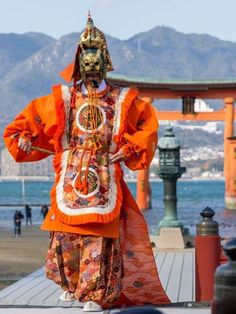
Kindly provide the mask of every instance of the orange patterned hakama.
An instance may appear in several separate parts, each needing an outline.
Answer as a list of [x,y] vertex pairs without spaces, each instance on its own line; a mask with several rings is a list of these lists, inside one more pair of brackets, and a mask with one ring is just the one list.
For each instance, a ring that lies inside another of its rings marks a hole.
[[53,232],[46,260],[46,269],[47,277],[62,287],[65,291],[69,291],[75,294],[76,298],[81,302],[92,300],[100,304],[104,307],[108,307],[109,305],[113,304],[119,299],[122,288],[123,268],[122,258],[120,252],[120,246],[119,239],[106,238],[93,236],[87,236],[58,232]]

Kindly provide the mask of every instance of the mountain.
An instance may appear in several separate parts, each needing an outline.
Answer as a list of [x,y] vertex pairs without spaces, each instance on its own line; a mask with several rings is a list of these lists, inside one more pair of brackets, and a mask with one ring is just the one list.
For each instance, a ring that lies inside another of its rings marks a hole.
[[[128,40],[128,44],[132,46],[133,56],[130,60],[128,71],[133,70],[132,74],[140,75],[141,72],[144,76],[158,78],[212,78],[217,79],[229,77],[235,77],[236,73],[236,59],[235,61],[236,44],[228,41],[223,41],[214,37],[207,35],[188,34],[188,35],[178,32],[171,28],[163,27],[156,27],[148,32],[139,34]],[[139,48],[137,50],[137,44]]]
[[1,79],[3,77],[17,65],[33,55],[35,53],[40,50],[46,45],[50,44],[51,42],[56,41],[51,37],[43,34],[33,33],[30,32],[23,35],[15,34],[14,33],[8,34],[0,34],[0,61],[1,59],[0,75]]
[[10,105],[14,113],[22,109],[29,100],[38,96],[49,93],[52,85],[61,81],[59,78],[59,71],[63,69],[72,59],[78,39],[79,34],[72,34],[63,37],[59,40],[54,40],[45,45],[40,49],[32,54],[27,58],[20,62],[0,80],[0,94],[5,101],[0,105],[4,112]]
[[[121,40],[107,36],[108,45],[115,70],[114,74],[121,74],[131,76],[139,76],[155,78],[212,78],[217,79],[236,77],[236,43],[221,40],[208,35],[188,34],[183,34],[171,28],[157,26],[149,31],[138,34],[127,40]],[[16,34],[0,34],[0,93],[1,105],[0,132],[9,121],[33,98],[49,93],[52,85],[63,82],[59,75],[60,71],[73,60],[80,34],[74,33],[63,36],[58,40],[41,33],[27,33],[22,35]]]

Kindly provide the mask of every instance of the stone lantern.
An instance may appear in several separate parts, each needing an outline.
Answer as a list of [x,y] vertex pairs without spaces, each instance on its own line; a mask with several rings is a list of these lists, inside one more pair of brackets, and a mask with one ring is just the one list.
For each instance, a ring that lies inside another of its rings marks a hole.
[[158,225],[158,234],[162,227],[177,227],[181,228],[183,235],[184,233],[184,229],[183,224],[177,217],[177,203],[176,188],[177,180],[186,170],[186,168],[180,166],[180,145],[174,134],[171,126],[167,126],[163,137],[159,140],[158,144],[159,156],[159,162],[158,173],[159,177],[163,180],[164,188],[164,199],[163,197],[165,215]]

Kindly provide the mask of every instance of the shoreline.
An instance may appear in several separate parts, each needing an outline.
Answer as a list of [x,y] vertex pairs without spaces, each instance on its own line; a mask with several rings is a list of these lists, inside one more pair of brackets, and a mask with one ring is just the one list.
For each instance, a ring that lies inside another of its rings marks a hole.
[[[53,182],[54,180],[54,178],[50,177],[37,177],[33,176],[17,177],[6,177],[0,176],[0,182],[26,182],[24,181],[31,182],[29,181],[35,182],[39,181],[40,182]],[[221,176],[217,177],[206,177],[199,176],[195,177],[182,177],[177,181],[225,181],[225,177]],[[149,181],[152,182],[162,182],[162,179],[161,179],[157,177],[153,178],[154,177],[149,177]],[[137,182],[137,178],[126,178],[124,177],[125,182]]]
[[49,182],[53,182],[54,180],[54,178],[53,177],[41,176],[11,176],[7,177],[3,176],[0,176],[0,182],[17,182],[32,181]]

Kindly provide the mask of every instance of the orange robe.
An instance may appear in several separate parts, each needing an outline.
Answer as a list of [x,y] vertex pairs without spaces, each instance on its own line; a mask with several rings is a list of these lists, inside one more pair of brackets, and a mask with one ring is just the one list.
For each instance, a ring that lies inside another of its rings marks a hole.
[[[14,159],[18,162],[26,162],[40,160],[49,155],[34,149],[30,155],[18,149],[17,145],[19,136],[29,137],[33,145],[55,152],[54,163],[56,176],[54,185],[51,191],[51,207],[48,214],[41,227],[43,230],[56,231],[115,238],[120,236],[125,275],[123,282],[123,295],[134,304],[154,303],[152,304],[170,303],[163,289],[158,276],[145,221],[123,179],[120,163],[108,166],[105,160],[109,160],[109,153],[115,153],[122,146],[132,154],[124,164],[132,170],[136,170],[148,167],[153,157],[156,148],[158,123],[151,105],[137,98],[137,91],[133,89],[121,89],[108,85],[109,97],[105,97],[108,90],[102,92],[96,96],[103,102],[96,114],[104,126],[97,126],[97,135],[102,129],[100,138],[102,150],[106,142],[102,142],[104,134],[108,134],[109,142],[107,153],[98,150],[94,151],[93,146],[84,146],[91,142],[89,137],[85,143],[76,141],[73,147],[68,139],[68,121],[70,117],[70,90],[65,86],[54,86],[52,94],[36,99],[27,106],[6,129],[4,135],[5,143]],[[76,115],[77,128],[73,139],[83,138],[83,124],[86,119],[87,101],[83,94],[78,94],[77,105],[81,115]],[[87,172],[92,182],[89,192],[82,192],[83,185],[81,181],[81,177],[85,178]],[[98,182],[100,182],[104,192],[99,194]],[[99,195],[104,198],[102,205],[98,202]],[[103,164],[96,163],[99,155],[99,160],[104,157]],[[75,176],[76,171],[80,173],[77,184]],[[94,137],[92,130],[89,136]],[[110,118],[113,124],[109,124]],[[86,193],[90,195],[86,199]]]

